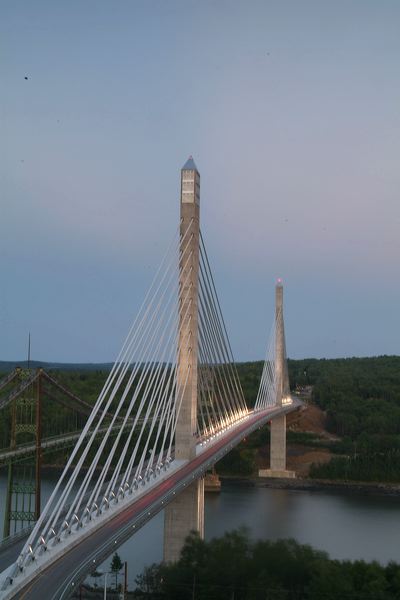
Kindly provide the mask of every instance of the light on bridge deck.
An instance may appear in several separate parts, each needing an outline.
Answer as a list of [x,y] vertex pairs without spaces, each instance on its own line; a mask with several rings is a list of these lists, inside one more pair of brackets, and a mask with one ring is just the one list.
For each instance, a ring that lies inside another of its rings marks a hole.
[[287,396],[282,398],[282,405],[288,405],[292,404],[293,400],[292,400],[291,396]]

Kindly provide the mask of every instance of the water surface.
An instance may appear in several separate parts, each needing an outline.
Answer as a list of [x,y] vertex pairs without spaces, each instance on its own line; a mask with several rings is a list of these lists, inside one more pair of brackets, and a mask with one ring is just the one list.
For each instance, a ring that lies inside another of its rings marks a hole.
[[[206,494],[205,511],[205,538],[209,539],[241,526],[246,527],[253,539],[266,539],[293,538],[301,543],[307,543],[318,549],[326,551],[332,558],[376,560],[384,564],[391,560],[400,561],[400,498],[324,491],[279,490],[226,483],[219,494]],[[163,534],[163,513],[159,513],[118,550],[122,560],[128,562],[129,585],[133,586],[135,576],[147,565],[162,560]],[[3,522],[6,478],[3,473],[0,477],[0,527]],[[56,478],[47,476],[43,482],[43,500],[48,498]],[[103,566],[108,568],[110,559]]]

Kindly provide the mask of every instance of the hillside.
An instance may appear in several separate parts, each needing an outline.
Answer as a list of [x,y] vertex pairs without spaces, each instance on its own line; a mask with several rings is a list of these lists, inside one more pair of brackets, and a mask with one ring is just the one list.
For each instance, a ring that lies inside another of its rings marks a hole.
[[[288,360],[291,390],[306,393],[307,410],[288,420],[288,467],[296,470],[299,475],[321,478],[373,481],[400,481],[400,356],[382,356],[366,358]],[[36,361],[31,363],[32,367],[41,366],[50,371],[54,371],[57,379],[83,399],[93,404],[102,387],[112,364],[84,364],[42,363]],[[221,471],[236,474],[255,474],[259,466],[268,466],[268,432],[261,431],[256,433],[233,451],[220,463]],[[238,363],[237,368],[248,405],[253,406],[256,399],[263,363],[258,361],[250,363]],[[17,364],[2,361],[0,369],[4,374]],[[19,366],[27,366],[22,361]]]
[[[70,363],[50,362],[31,360],[30,363],[30,368],[43,368],[46,370],[67,370],[69,371],[73,370],[78,371],[95,370],[103,370],[107,371],[111,369],[113,363]],[[24,368],[24,369],[28,368],[28,361],[24,360],[25,361],[0,361],[0,373],[7,373],[18,367]]]

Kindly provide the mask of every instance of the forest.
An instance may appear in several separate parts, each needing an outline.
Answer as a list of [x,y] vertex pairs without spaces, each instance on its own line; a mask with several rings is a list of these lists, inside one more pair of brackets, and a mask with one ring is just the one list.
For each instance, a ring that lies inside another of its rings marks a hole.
[[400,356],[381,356],[369,358],[355,358],[328,360],[317,360],[289,361],[289,369],[292,386],[308,384],[313,386],[312,400],[327,413],[327,430],[339,436],[340,442],[331,448],[339,455],[329,463],[312,468],[310,476],[320,478],[396,482],[400,481]]
[[338,600],[392,600],[400,598],[400,565],[393,563],[383,566],[375,562],[330,560],[327,554],[306,545],[302,545],[293,540],[263,541],[252,541],[245,530],[237,530],[207,542],[194,533],[188,537],[179,561],[173,565],[155,564],[146,568],[136,579],[137,588],[132,597],[144,600],[168,599],[173,600],[233,600]]
[[[312,386],[312,401],[327,414],[326,428],[339,439],[334,443],[318,439],[311,433],[299,433],[291,431],[287,433],[288,442],[300,443],[315,447],[326,447],[336,455],[329,463],[315,464],[311,467],[310,477],[320,479],[389,482],[400,482],[400,356],[382,356],[366,358],[288,360],[288,367],[292,393],[303,386]],[[258,448],[268,440],[268,434],[257,432],[224,458],[219,465],[220,473],[248,476],[256,472],[255,454]],[[238,364],[238,371],[248,404],[252,406],[256,399],[262,366],[261,362]]]
[[[400,482],[400,356],[381,356],[366,358],[288,360],[291,389],[295,391],[300,386],[312,386],[312,401],[325,411],[327,416],[327,429],[339,438],[336,444],[330,444],[329,448],[335,455],[331,462],[323,465],[313,465],[309,476],[317,478]],[[106,366],[99,368],[95,365],[61,365],[49,372],[61,383],[90,404],[94,403],[103,385],[108,373]],[[268,438],[266,432],[256,432],[224,458],[219,465],[219,472],[247,476],[256,473],[255,454]],[[237,369],[248,405],[253,406],[256,399],[263,363],[259,362],[237,363]],[[45,427],[47,435],[58,434],[57,425],[67,411],[46,401]],[[9,409],[1,411],[0,426],[0,440],[2,448],[7,446],[10,426]],[[299,441],[300,436],[303,443],[324,443],[307,434],[298,434],[288,431],[288,441]]]

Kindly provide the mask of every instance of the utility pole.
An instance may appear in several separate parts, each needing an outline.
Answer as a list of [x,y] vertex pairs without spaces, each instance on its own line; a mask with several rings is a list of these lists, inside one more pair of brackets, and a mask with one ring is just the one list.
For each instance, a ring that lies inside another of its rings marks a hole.
[[127,600],[128,596],[128,580],[127,576],[128,570],[128,565],[126,561],[124,563],[124,600]]
[[193,582],[192,591],[192,600],[195,600],[195,596],[196,582],[196,572],[194,572]]
[[31,341],[31,335],[29,331],[28,338],[28,363],[27,367],[29,371],[30,368],[30,359]]

